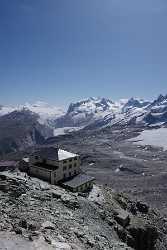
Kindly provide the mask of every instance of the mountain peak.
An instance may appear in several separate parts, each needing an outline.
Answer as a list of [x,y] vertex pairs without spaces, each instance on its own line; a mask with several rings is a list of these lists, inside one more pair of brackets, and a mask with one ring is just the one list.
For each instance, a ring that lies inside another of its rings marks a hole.
[[165,96],[164,96],[161,94],[160,94],[157,99],[157,101],[161,101],[164,100]]
[[88,113],[92,112],[96,112],[105,111],[111,107],[114,103],[109,99],[97,97],[98,98],[93,97],[89,97],[89,98],[79,101],[75,103],[71,103],[69,106],[67,113],[76,112],[83,112],[83,111]]
[[150,104],[150,102],[143,99],[131,97],[125,104],[122,109],[123,112],[126,112],[134,108],[143,108]]

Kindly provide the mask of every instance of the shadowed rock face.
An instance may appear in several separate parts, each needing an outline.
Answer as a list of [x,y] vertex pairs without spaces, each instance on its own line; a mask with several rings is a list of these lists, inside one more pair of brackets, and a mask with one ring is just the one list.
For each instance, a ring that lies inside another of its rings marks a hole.
[[153,250],[157,249],[156,246],[156,241],[158,238],[157,228],[148,227],[144,228],[140,228],[140,225],[137,226],[139,227],[133,227],[133,224],[131,227],[127,228],[127,230],[121,228],[117,228],[117,231],[118,235],[122,241],[127,243],[128,246],[132,247],[132,249],[139,250]]
[[44,125],[41,125],[38,121],[38,115],[26,110],[21,110],[23,111],[15,111],[9,114],[0,117],[0,153],[6,153],[26,148],[26,147],[35,145],[36,144],[40,144],[44,142],[45,138],[46,138],[53,135],[52,130],[48,127]]
[[146,250],[144,249],[152,250],[156,249],[156,240],[158,239],[158,235],[157,228],[155,227],[149,226],[149,225],[144,228],[140,228],[140,226],[136,227],[138,228],[132,226],[127,229],[129,234],[132,237],[128,237],[128,245],[132,247],[137,250]]

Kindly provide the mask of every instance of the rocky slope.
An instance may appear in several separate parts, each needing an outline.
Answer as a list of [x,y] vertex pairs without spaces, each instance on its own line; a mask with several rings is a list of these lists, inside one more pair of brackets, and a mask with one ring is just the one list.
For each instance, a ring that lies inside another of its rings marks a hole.
[[80,250],[90,249],[99,250],[105,249],[126,250],[130,249],[143,250],[165,250],[167,246],[165,234],[167,230],[166,221],[158,212],[153,210],[143,203],[139,201],[133,201],[122,194],[117,194],[109,188],[95,185],[92,191],[86,195],[76,194],[66,191],[60,187],[51,185],[34,178],[30,178],[19,172],[14,173],[4,172],[0,174],[0,231],[1,229],[0,238],[1,249],[15,250],[22,249],[39,249],[51,250],[49,249]]
[[11,151],[22,150],[28,146],[32,146],[36,144],[40,144],[44,142],[45,138],[49,137],[53,135],[53,132],[48,126],[40,124],[38,121],[39,117],[35,114],[27,110],[23,110],[21,111],[14,111],[6,115],[0,117],[0,153],[1,155],[5,153],[7,153]]

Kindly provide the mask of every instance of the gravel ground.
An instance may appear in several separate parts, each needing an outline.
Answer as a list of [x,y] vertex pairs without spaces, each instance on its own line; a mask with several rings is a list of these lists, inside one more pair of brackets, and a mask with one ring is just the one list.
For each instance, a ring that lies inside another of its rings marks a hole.
[[91,191],[85,195],[67,191],[62,188],[42,181],[36,178],[25,177],[24,173],[16,172],[4,172],[0,174],[0,249],[5,250],[17,250],[21,249],[30,250],[52,250],[84,250],[88,249],[97,250],[128,250],[132,249],[141,250],[165,250],[167,246],[166,239],[167,226],[164,219],[159,213],[154,211],[146,204],[139,201],[133,201],[123,194],[119,194],[107,187],[95,185]]

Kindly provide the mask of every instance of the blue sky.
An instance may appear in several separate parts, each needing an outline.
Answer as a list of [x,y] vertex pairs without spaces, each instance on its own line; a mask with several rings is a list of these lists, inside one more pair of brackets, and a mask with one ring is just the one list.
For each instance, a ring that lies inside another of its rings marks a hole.
[[40,100],[61,106],[76,100],[91,96],[101,96],[108,97],[114,100],[121,98],[134,96],[143,97],[149,99],[156,96],[160,93],[167,93],[167,0],[67,0],[0,0],[0,103],[5,104],[10,104],[23,103],[27,101],[32,102]]

